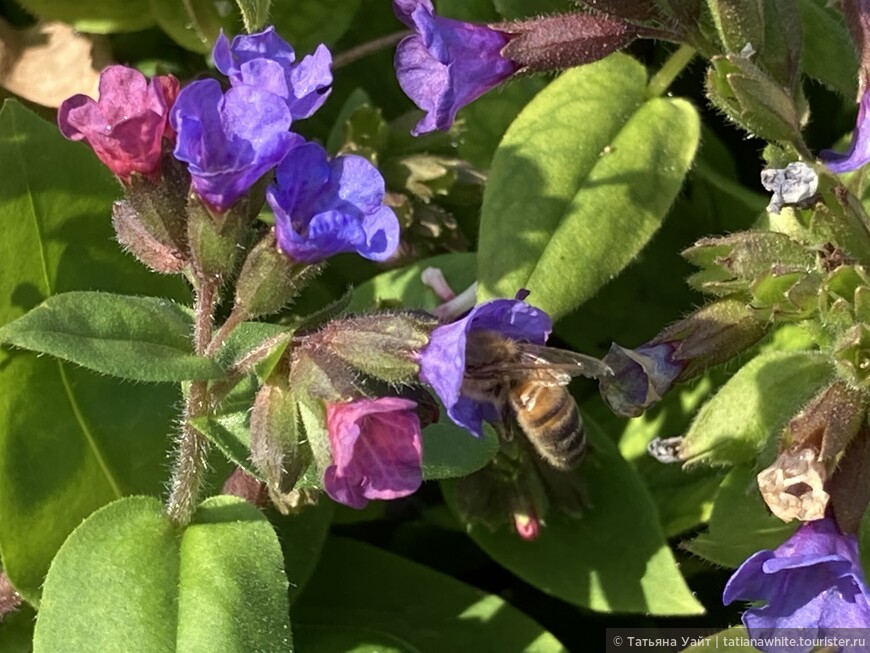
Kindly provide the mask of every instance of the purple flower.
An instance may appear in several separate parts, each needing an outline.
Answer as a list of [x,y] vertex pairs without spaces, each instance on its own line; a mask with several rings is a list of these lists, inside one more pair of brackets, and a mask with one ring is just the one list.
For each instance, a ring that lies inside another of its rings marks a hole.
[[228,76],[233,87],[252,86],[274,93],[285,100],[294,120],[308,118],[324,103],[330,92],[333,79],[331,71],[332,59],[330,51],[322,44],[313,53],[294,64],[296,56],[292,47],[275,33],[274,27],[270,27],[257,34],[235,36],[231,45],[222,31],[215,44],[213,54],[215,65],[219,71]]
[[870,161],[870,89],[864,92],[860,102],[856,124],[848,150],[844,153],[840,153],[829,150],[822,150],[819,155],[819,159],[833,172],[838,173],[853,171],[863,166]]
[[624,348],[614,343],[603,360],[611,369],[614,375],[603,377],[598,386],[603,399],[614,412],[622,416],[637,417],[646,409],[657,403],[672,386],[685,368],[685,364],[673,359],[676,344],[667,342],[655,344],[645,344],[634,350]]
[[471,396],[462,390],[468,353],[466,345],[469,334],[478,331],[496,332],[510,339],[541,345],[545,343],[552,329],[552,321],[546,313],[517,299],[496,299],[476,306],[463,318],[453,323],[437,327],[431,334],[429,343],[420,353],[420,379],[431,386],[446,408],[448,416],[456,423],[477,436],[482,436],[482,421],[496,421],[499,417],[493,403]]
[[[724,591],[723,600],[726,605],[738,600],[767,602],[761,607],[753,607],[744,612],[742,619],[752,638],[766,638],[776,634],[774,629],[801,628],[803,636],[809,639],[831,635],[837,629],[870,627],[870,605],[867,588],[859,563],[857,541],[854,536],[841,534],[833,518],[803,523],[791,538],[775,550],[763,550],[748,558],[729,580]],[[814,648],[809,644],[805,646],[760,646],[765,653],[806,653]],[[846,647],[841,650],[855,653],[866,650],[864,646]]]
[[75,141],[86,140],[103,163],[123,181],[128,182],[133,172],[153,176],[159,167],[163,138],[173,136],[168,124],[169,111],[179,92],[179,81],[171,76],[157,76],[149,82],[139,71],[114,64],[103,70],[100,77],[98,101],[79,93],[64,101],[59,108],[57,120],[60,131],[68,139]]
[[334,462],[325,470],[324,487],[331,498],[343,504],[360,509],[371,499],[390,500],[410,495],[418,489],[422,482],[422,448],[420,420],[415,411],[416,402],[396,397],[385,397],[376,399],[360,399],[352,402],[327,405],[327,429]]
[[383,204],[385,189],[384,181],[377,169],[363,157],[352,155],[341,156],[329,161],[325,150],[314,142],[297,146],[281,163],[276,172],[276,183],[267,188],[266,197],[275,214],[278,247],[296,261],[317,262],[337,253],[355,251],[365,258],[381,261],[392,256],[399,244],[399,224],[394,212]]
[[231,88],[224,95],[218,81],[210,79],[194,82],[182,90],[170,114],[171,125],[178,133],[174,156],[188,164],[194,189],[207,204],[219,211],[226,211],[264,174],[279,163],[293,147],[303,142],[302,137],[288,131],[292,121],[290,111],[282,100],[269,91],[250,86]]
[[519,65],[501,55],[501,51],[509,40],[508,34],[487,27],[435,16],[431,0],[394,0],[393,5],[396,16],[416,33],[399,42],[395,58],[395,65],[399,83],[403,90],[426,114],[411,133],[417,135],[435,130],[446,130],[452,124],[459,109],[468,104],[507,79],[518,70]]

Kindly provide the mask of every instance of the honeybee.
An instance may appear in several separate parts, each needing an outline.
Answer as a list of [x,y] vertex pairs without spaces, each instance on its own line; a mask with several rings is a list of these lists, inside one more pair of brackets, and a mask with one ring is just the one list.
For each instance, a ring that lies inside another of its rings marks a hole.
[[544,460],[558,470],[569,471],[579,464],[586,450],[586,438],[576,402],[566,388],[572,377],[580,375],[598,378],[612,373],[609,367],[598,359],[570,351],[512,340],[497,332],[484,330],[469,332],[466,343],[466,370],[461,392],[475,400],[491,402],[503,414],[508,409],[529,441]]

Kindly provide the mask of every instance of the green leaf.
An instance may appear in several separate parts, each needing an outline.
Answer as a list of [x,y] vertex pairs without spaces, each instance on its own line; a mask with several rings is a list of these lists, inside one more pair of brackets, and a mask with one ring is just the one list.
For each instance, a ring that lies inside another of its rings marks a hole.
[[596,611],[675,615],[703,614],[704,610],[687,587],[664,537],[654,503],[641,482],[610,441],[590,419],[585,424],[592,450],[579,470],[588,490],[588,506],[580,518],[570,518],[553,510],[547,515],[546,526],[536,540],[530,542],[522,540],[507,527],[493,532],[481,526],[472,526],[469,533],[476,543],[497,562],[539,589],[573,604]]
[[833,89],[849,100],[855,98],[857,91],[858,65],[856,53],[842,14],[823,0],[798,0],[797,5],[802,20],[804,36],[804,46],[801,63],[805,73]]
[[289,343],[293,333],[292,329],[285,326],[263,322],[243,322],[234,329],[217,352],[215,357],[217,361],[226,370],[245,366],[247,358],[253,353],[260,353],[264,350],[284,351]]
[[750,44],[755,51],[763,51],[765,43],[764,34],[764,0],[707,0],[708,6],[723,45],[728,52],[740,53],[746,45]]
[[361,0],[283,0],[272,5],[270,22],[281,36],[294,47],[298,58],[311,52],[320,44],[332,45],[345,33],[350,26],[361,4]]
[[271,0],[235,0],[241,11],[246,31],[250,33],[256,32],[262,29],[269,19],[269,13],[271,4]]
[[488,425],[484,428],[484,437],[478,438],[450,422],[445,417],[441,422],[431,425],[423,430],[423,477],[427,480],[436,480],[466,476],[484,467],[495,455],[499,448],[498,437]]
[[186,0],[182,3],[175,0],[150,0],[151,11],[159,27],[171,37],[176,43],[189,50],[203,54],[210,53],[221,29],[230,37],[239,31],[239,15],[229,3],[217,3],[212,0]]
[[422,260],[408,266],[380,274],[354,288],[353,298],[347,309],[351,312],[371,310],[380,306],[397,304],[409,308],[419,308],[430,310],[442,303],[432,289],[422,283],[421,274],[428,267],[441,268],[448,282],[457,294],[475,282],[475,253],[468,252],[445,254]]
[[[0,529],[3,568],[16,588],[30,603],[36,603],[49,563],[68,534],[96,508],[127,493],[162,493],[165,483],[167,438],[178,401],[178,389],[170,386],[123,383],[53,359],[19,351],[0,352],[0,523],[15,526]],[[0,219],[4,236],[0,244],[4,270],[0,278],[0,324],[7,324],[55,293],[84,289],[168,296],[180,302],[188,296],[180,279],[151,274],[123,252],[112,240],[111,205],[121,191],[116,181],[84,144],[65,141],[55,127],[9,100],[0,112],[0,159],[5,167],[0,179]]]
[[82,291],[65,293],[51,297],[18,319],[0,328],[0,342],[73,362],[94,371],[134,381],[167,382],[220,378],[223,374],[222,368],[209,359],[193,354],[191,341],[192,321],[190,313],[171,301],[157,298],[124,296],[107,293]]
[[531,619],[497,596],[487,594],[428,568],[377,548],[351,540],[331,538],[323,550],[320,566],[293,611],[294,635],[298,650],[310,653],[406,653],[410,651],[497,651],[505,653],[553,653],[566,650],[557,640]]
[[681,445],[681,455],[687,464],[704,463],[716,465],[753,464],[770,438],[776,438],[788,422],[809,399],[830,379],[833,372],[829,359],[818,352],[772,352],[761,354],[742,367],[698,413]]
[[154,20],[150,12],[149,0],[96,0],[85,2],[69,2],[65,0],[21,0],[17,3],[42,20],[51,20],[69,23],[78,31],[103,34],[141,30],[152,25]]
[[483,203],[478,262],[479,298],[512,297],[520,287],[531,290],[531,302],[558,318],[588,299],[633,259],[660,225],[676,195],[693,158],[699,139],[699,122],[695,108],[682,99],[645,98],[646,70],[632,58],[619,54],[563,73],[525,107],[506,133],[494,157]]
[[736,568],[757,551],[776,548],[794,532],[798,523],[787,524],[771,514],[758,493],[754,470],[746,466],[733,468],[723,480],[714,502],[708,531],[683,544],[683,548],[713,563],[730,568]]
[[292,651],[286,578],[283,573],[280,547],[273,529],[258,509],[237,497],[211,497],[199,507],[190,525],[180,533],[168,520],[158,499],[132,496],[113,503],[94,513],[71,534],[54,559],[45,583],[43,602],[37,620],[34,641],[34,653],[129,650],[132,641],[140,651],[227,652]]

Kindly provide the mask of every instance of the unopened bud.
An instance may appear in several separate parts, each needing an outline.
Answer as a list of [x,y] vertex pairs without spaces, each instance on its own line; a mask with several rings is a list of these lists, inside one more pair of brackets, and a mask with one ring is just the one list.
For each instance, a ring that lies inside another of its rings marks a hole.
[[220,493],[227,495],[236,496],[262,509],[266,507],[268,499],[268,494],[266,486],[263,482],[247,473],[244,469],[238,467],[225,482]]
[[289,303],[322,268],[320,264],[313,265],[293,261],[277,247],[274,230],[270,230],[251,250],[245,260],[236,283],[235,303],[247,320],[276,313]]
[[520,538],[526,541],[536,540],[540,533],[541,526],[540,522],[534,513],[534,509],[530,508],[524,513],[515,513],[513,517],[514,519],[514,527]]
[[292,490],[309,461],[305,451],[299,447],[297,401],[292,392],[285,382],[278,379],[273,379],[262,386],[255,398],[250,419],[251,447],[251,460],[264,479],[270,496],[277,507],[284,513],[283,503],[285,495]]
[[317,335],[330,351],[353,367],[375,378],[390,382],[413,381],[419,374],[418,354],[428,343],[431,332],[437,325],[437,321],[425,313],[381,313],[344,318],[332,321]]
[[113,224],[118,242],[138,260],[153,271],[164,274],[174,274],[182,271],[186,263],[186,257],[184,253],[172,245],[159,241],[145,226],[128,201],[123,200],[113,203]]
[[842,455],[836,469],[832,472],[826,488],[831,497],[831,503],[836,520],[844,533],[857,533],[862,519],[870,502],[870,429],[865,424],[852,440]]

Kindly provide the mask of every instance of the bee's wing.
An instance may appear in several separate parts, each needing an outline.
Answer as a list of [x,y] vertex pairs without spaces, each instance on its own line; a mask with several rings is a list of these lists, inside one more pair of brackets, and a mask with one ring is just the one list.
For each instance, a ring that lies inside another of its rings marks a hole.
[[561,349],[524,343],[519,346],[519,353],[515,360],[495,363],[478,370],[481,377],[490,375],[521,380],[533,379],[546,385],[566,385],[574,375],[598,378],[612,374],[611,369],[601,361],[593,357]]

